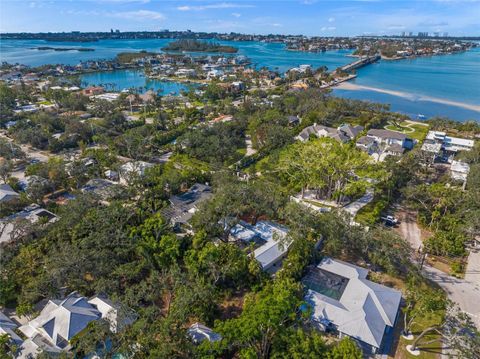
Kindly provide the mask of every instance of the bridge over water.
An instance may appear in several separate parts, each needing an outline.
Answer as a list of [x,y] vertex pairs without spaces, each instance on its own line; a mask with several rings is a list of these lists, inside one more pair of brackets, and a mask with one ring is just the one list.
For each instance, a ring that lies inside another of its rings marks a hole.
[[356,61],[341,67],[340,68],[341,71],[346,72],[350,72],[357,69],[380,60],[381,56],[379,55],[374,55],[372,56],[365,56],[360,58]]

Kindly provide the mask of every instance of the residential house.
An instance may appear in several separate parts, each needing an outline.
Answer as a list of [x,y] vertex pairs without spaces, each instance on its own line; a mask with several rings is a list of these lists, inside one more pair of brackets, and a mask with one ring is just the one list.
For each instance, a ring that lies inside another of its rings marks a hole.
[[6,315],[2,312],[0,310],[0,335],[7,335],[9,339],[9,342],[16,346],[20,345],[23,341],[17,334],[15,331],[18,327],[18,325],[14,322]]
[[177,231],[184,229],[188,230],[188,228],[184,228],[188,223],[198,209],[199,204],[208,199],[212,196],[211,187],[207,184],[196,183],[187,191],[179,195],[171,196],[169,200],[171,204],[168,208],[164,209],[162,213],[165,218],[168,219]]
[[370,129],[365,136],[360,137],[356,142],[356,146],[371,155],[378,157],[378,160],[383,160],[387,155],[398,156],[402,155],[405,151],[405,149],[411,149],[413,146],[413,141],[404,134],[399,132],[381,129]]
[[154,166],[154,164],[142,161],[130,161],[121,166],[119,171],[120,177],[120,182],[125,184],[132,180],[136,178],[140,178],[144,176],[146,171]]
[[99,86],[92,86],[85,88],[82,92],[82,94],[86,96],[91,96],[103,94],[105,91],[103,87]]
[[208,70],[207,77],[208,79],[217,78],[223,75],[225,73],[221,70],[217,69],[213,69],[209,71]]
[[195,69],[181,68],[182,69],[178,69],[175,73],[174,72],[175,76],[182,78],[187,78],[194,77],[196,76],[196,72]]
[[349,124],[344,124],[337,128],[338,132],[341,132],[351,140],[358,136],[364,129],[364,127],[359,125],[353,126]]
[[252,244],[254,245],[253,257],[259,262],[263,270],[272,273],[276,272],[280,268],[281,262],[286,255],[290,244],[284,240],[288,233],[288,228],[272,222],[266,221],[258,221],[255,225],[251,225],[243,221],[241,221],[230,230],[229,239],[232,241],[240,241],[247,245]]
[[307,289],[305,300],[312,308],[312,320],[320,330],[337,332],[340,337],[348,336],[356,341],[366,354],[373,354],[377,353],[384,354],[384,350],[388,349],[399,314],[399,310],[401,299],[401,292],[373,282],[367,279],[368,270],[345,262],[328,258],[324,258],[319,265],[310,271],[302,281]]
[[12,189],[10,185],[9,185],[5,183],[4,184],[0,184],[0,203],[6,203],[17,199],[21,196],[20,195]]
[[356,142],[356,147],[361,149],[370,154],[374,152],[376,149],[376,142],[374,138],[373,137],[365,136],[361,136]]
[[452,179],[465,182],[467,179],[468,175],[470,171],[470,167],[468,163],[463,162],[454,160],[453,159],[450,168],[450,172]]
[[405,149],[406,143],[407,137],[404,133],[393,131],[382,129],[370,129],[367,133],[367,135],[375,140],[379,144],[396,145],[400,146]]
[[474,146],[474,140],[460,138],[448,136],[445,132],[437,131],[429,131],[425,139],[424,144],[422,147],[423,150],[433,153],[435,157],[440,157],[444,158],[449,162],[451,162],[456,153],[460,151],[470,151]]
[[9,216],[0,219],[0,244],[9,242],[16,239],[23,234],[22,222],[37,223],[37,222],[44,223],[54,223],[59,218],[54,214],[36,204],[32,204],[21,211]]
[[199,344],[207,339],[209,342],[214,342],[219,341],[222,339],[221,335],[215,332],[211,329],[200,323],[196,322],[190,326],[187,332],[190,337],[195,344]]
[[288,116],[287,119],[288,123],[290,126],[294,126],[299,125],[301,121],[299,117],[297,116]]
[[58,354],[71,349],[70,340],[85,329],[89,323],[97,320],[104,319],[108,321],[114,332],[119,328],[132,323],[136,318],[132,315],[128,315],[124,318],[117,315],[119,307],[102,297],[97,296],[89,300],[76,292],[75,291],[62,300],[49,300],[38,316],[24,325],[22,325],[19,329],[27,338],[19,349],[19,357],[23,358],[36,357],[40,352],[44,351],[48,353]]
[[363,130],[362,126],[343,125],[336,129],[329,127],[316,124],[304,128],[296,138],[301,141],[307,141],[312,134],[319,138],[324,137],[329,137],[334,139],[342,143],[348,142],[356,137]]
[[114,171],[109,169],[104,172],[104,175],[108,180],[113,181],[119,181],[119,173],[116,171]]
[[115,196],[120,186],[115,184],[115,183],[106,179],[99,178],[95,178],[88,181],[80,190],[84,193],[90,193],[98,197],[103,200],[108,200]]

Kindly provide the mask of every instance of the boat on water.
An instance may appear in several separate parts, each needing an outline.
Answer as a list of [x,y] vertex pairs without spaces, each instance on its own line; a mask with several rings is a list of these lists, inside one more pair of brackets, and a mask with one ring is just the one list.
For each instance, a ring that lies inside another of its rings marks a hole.
[[417,119],[421,120],[425,120],[426,118],[426,116],[422,114],[418,114],[417,117]]

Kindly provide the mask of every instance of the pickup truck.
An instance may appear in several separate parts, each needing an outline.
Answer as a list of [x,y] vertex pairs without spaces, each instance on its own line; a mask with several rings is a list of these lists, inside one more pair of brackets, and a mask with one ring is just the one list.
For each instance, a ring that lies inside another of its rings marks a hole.
[[381,219],[385,224],[385,225],[390,226],[394,226],[398,224],[398,220],[394,217],[390,215],[386,215],[388,216],[382,216]]

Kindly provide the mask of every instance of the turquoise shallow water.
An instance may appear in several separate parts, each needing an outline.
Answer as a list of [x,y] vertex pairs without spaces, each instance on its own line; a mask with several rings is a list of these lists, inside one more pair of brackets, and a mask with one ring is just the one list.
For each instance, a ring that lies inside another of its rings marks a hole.
[[[414,116],[421,114],[428,116],[446,116],[459,120],[473,119],[480,120],[480,112],[466,109],[458,106],[441,104],[420,99],[422,97],[430,97],[480,106],[480,48],[460,54],[418,58],[410,60],[392,61],[382,61],[358,70],[358,76],[353,83],[364,86],[396,91],[408,94],[409,98],[365,90],[333,90],[334,94],[345,97],[387,103],[391,104],[391,109]],[[17,62],[34,66],[50,63],[76,64],[81,60],[113,58],[118,52],[143,50],[160,52],[162,47],[172,40],[168,39],[152,40],[103,40],[91,43],[52,43],[39,40],[1,40],[0,45],[0,60],[12,63]],[[308,53],[287,51],[283,44],[255,42],[225,42],[220,42],[240,48],[238,54],[248,56],[257,68],[264,66],[281,71],[302,64],[309,64],[315,67],[326,66],[331,70],[355,60],[346,56],[350,51],[343,50],[320,53]],[[148,81],[137,72],[122,71],[100,74],[88,74],[82,79],[90,84],[115,83],[118,89],[134,87],[143,87],[157,89],[162,89],[164,93],[178,92],[182,85],[157,81]],[[67,51],[69,52],[41,51],[30,48],[40,46],[63,47],[86,47],[96,49],[92,52]]]
[[119,91],[126,89],[134,88],[140,92],[144,92],[149,90],[160,91],[162,95],[173,94],[177,94],[182,90],[186,90],[190,87],[185,84],[175,82],[171,82],[149,79],[144,76],[143,71],[135,70],[116,70],[118,71],[113,71],[89,73],[82,76],[82,85],[90,86],[93,85],[101,85],[110,90]]

